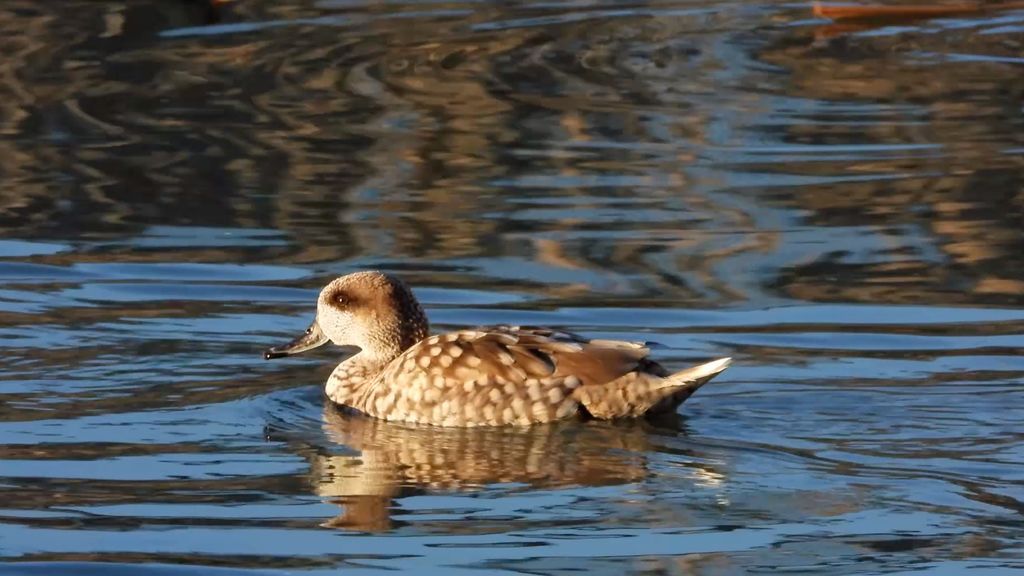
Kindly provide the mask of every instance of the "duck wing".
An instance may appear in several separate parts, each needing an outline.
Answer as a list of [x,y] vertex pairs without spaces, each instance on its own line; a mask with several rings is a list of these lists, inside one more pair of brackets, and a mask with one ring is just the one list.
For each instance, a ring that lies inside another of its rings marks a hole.
[[525,345],[543,349],[552,341],[565,344],[577,344],[579,347],[563,347],[562,351],[569,353],[559,358],[563,361],[556,372],[564,374],[574,374],[581,379],[583,384],[589,385],[606,383],[632,371],[636,370],[666,377],[669,372],[649,358],[651,342],[642,342],[594,339],[586,338],[576,333],[544,327],[508,325],[494,325],[475,328],[475,330],[490,333],[497,332],[514,336]]
[[646,374],[659,379],[666,371],[647,358],[649,350],[641,343],[585,339],[573,334],[546,329],[499,326],[432,336],[411,347],[386,368],[366,405],[374,416],[387,419],[452,426],[465,426],[539,423],[566,418],[577,413],[580,404],[573,392],[578,388],[608,384],[630,374]]
[[515,335],[531,335],[538,336],[561,342],[572,342],[582,344],[591,340],[573,332],[538,326],[526,326],[518,325],[500,324],[498,325],[489,325],[481,326],[471,329],[471,331],[490,333],[497,332]]

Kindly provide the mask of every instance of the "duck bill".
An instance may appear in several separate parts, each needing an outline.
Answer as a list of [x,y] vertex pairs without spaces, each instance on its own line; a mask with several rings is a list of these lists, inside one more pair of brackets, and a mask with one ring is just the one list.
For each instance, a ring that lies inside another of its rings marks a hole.
[[267,360],[298,354],[312,349],[325,344],[328,340],[315,320],[305,332],[305,333],[287,344],[270,348],[265,351],[264,358]]

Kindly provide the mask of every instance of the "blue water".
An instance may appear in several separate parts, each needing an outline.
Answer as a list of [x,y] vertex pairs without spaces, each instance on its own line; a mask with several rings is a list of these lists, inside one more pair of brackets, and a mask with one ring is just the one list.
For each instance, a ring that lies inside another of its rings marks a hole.
[[[374,574],[392,570],[420,574],[1010,574],[1024,572],[1024,84],[1024,11],[840,25],[812,17],[809,5],[767,1],[379,2],[320,0],[235,0],[217,7],[186,0],[8,2],[0,4],[0,505],[0,573],[17,575]],[[325,402],[320,388],[342,351],[325,348],[287,361],[263,362],[262,349],[290,338],[309,325],[318,288],[335,276],[370,267],[399,274],[413,286],[437,330],[491,323],[546,324],[595,337],[653,341],[655,358],[671,367],[732,355],[735,365],[682,406],[677,416],[653,422],[569,422],[526,429],[447,430],[398,426],[343,414]]]

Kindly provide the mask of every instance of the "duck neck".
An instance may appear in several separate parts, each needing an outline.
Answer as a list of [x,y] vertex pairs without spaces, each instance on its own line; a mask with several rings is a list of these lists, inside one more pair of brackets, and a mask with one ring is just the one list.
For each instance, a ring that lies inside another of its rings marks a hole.
[[344,361],[335,368],[327,382],[325,390],[327,396],[335,403],[351,407],[364,412],[366,411],[364,406],[372,391],[381,372],[398,354],[381,354],[377,351],[364,350]]

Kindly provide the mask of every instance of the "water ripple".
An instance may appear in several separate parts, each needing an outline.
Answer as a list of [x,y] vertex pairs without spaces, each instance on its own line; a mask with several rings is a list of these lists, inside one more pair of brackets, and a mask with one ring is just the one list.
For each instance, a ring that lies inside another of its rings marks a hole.
[[[803,5],[770,1],[580,1],[497,4],[476,1],[250,0],[214,4],[189,0],[51,4],[14,0],[0,5],[0,112],[0,341],[0,553],[6,574],[250,574],[456,570],[468,574],[815,572],[832,574],[1007,573],[1021,564],[1024,438],[1018,424],[1024,381],[1024,276],[1020,9],[944,18],[823,21]],[[318,288],[335,274],[376,267],[402,275],[417,290],[437,330],[491,323],[548,324],[599,337],[649,341],[657,358],[674,367],[727,353],[736,364],[673,416],[656,422],[562,424],[517,430],[448,430],[391,425],[339,412],[323,400],[320,386],[344,352],[327,347],[283,363],[263,363],[260,351],[308,327]]]

